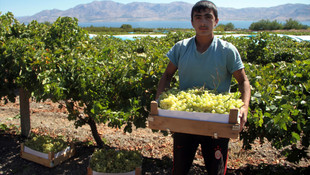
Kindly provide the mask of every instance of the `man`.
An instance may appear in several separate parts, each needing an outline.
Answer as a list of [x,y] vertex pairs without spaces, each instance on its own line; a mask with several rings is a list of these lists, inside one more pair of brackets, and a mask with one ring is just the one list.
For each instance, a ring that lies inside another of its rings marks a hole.
[[[190,88],[203,86],[207,89],[211,90],[215,89],[218,93],[229,92],[231,83],[232,76],[234,76],[238,82],[239,88],[244,105],[239,112],[241,131],[247,120],[247,116],[250,97],[250,85],[244,70],[244,66],[237,50],[232,44],[214,37],[213,29],[217,25],[219,20],[216,6],[211,1],[199,1],[193,6],[191,14],[191,23],[196,32],[196,36],[178,42],[167,54],[170,61],[159,83],[156,98],[157,100],[161,93],[167,88],[169,88],[171,80],[176,71],[178,70],[181,90],[185,90]],[[198,145],[201,144],[202,153],[205,161],[205,164],[208,174],[225,174],[227,169],[228,145],[229,139],[225,138],[216,139],[208,136],[203,136],[180,133],[173,133],[174,145],[174,157],[172,174],[176,175],[187,174],[192,164]]]

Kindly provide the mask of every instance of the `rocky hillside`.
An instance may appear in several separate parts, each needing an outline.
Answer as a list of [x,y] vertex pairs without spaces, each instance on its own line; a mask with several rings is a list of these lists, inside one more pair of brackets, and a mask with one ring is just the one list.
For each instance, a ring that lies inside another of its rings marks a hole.
[[[42,22],[46,21],[53,22],[60,16],[66,16],[78,18],[80,22],[112,22],[135,21],[167,21],[190,20],[190,12],[193,4],[179,1],[170,3],[158,3],[136,2],[125,4],[112,1],[96,1],[86,4],[82,4],[64,11],[55,9],[42,11],[32,16],[21,17],[17,18],[22,22],[28,22],[35,20]],[[268,8],[243,8],[239,9],[231,8],[225,8],[219,7],[219,18],[222,20],[247,20],[256,21],[262,19],[285,21],[290,18],[300,21],[310,21],[310,5],[300,4],[287,4]]]

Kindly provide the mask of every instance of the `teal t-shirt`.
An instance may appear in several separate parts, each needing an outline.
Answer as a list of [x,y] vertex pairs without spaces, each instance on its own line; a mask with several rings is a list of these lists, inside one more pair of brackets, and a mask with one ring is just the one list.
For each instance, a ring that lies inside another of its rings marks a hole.
[[203,53],[198,52],[196,48],[195,37],[193,37],[178,42],[173,46],[167,54],[167,56],[174,65],[178,68],[180,89],[183,90],[196,87],[204,87],[210,90],[215,90],[220,93],[225,92],[229,92],[231,83],[232,77],[233,72],[238,70],[244,68],[240,55],[238,51],[235,46],[230,43],[215,37],[214,38],[209,48]]

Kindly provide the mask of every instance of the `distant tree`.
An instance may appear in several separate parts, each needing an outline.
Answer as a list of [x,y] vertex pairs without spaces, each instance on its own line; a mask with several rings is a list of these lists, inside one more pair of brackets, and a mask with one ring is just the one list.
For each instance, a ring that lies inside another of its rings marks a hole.
[[218,26],[214,29],[217,31],[230,31],[235,29],[235,25],[234,27],[233,23],[229,22],[231,23],[226,24],[222,24],[216,25]]
[[283,25],[279,22],[277,20],[273,20],[275,21],[270,22],[268,27],[269,29],[267,30],[278,30],[283,29]]
[[284,29],[307,29],[308,26],[306,25],[304,25],[297,21],[290,18],[290,19],[285,21],[287,22],[284,24]]
[[249,28],[251,30],[264,30],[264,26],[263,28],[265,21],[266,20],[260,20],[260,21],[252,23]]
[[52,26],[52,23],[48,21],[46,21],[42,23],[45,24],[47,26]]
[[306,29],[309,27],[306,25],[304,25],[297,21],[290,18],[288,21],[287,19],[285,24],[282,24],[280,23],[276,20],[272,21],[268,20],[264,20],[264,19],[257,22],[252,23],[249,28],[251,30],[272,30],[287,29],[285,30],[294,29],[298,29],[296,30],[302,29]]
[[283,25],[276,20],[272,21],[268,20],[261,19],[263,20],[261,20],[257,22],[252,23],[249,28],[251,30],[278,30],[283,28]]
[[121,24],[123,25],[119,28],[126,29],[132,29],[132,26],[129,24]]
[[215,29],[215,31],[222,31],[222,33],[225,29],[225,25],[223,24],[218,24]]
[[231,23],[226,24],[224,30],[226,31],[230,31],[235,29],[235,28],[234,24],[230,22]]

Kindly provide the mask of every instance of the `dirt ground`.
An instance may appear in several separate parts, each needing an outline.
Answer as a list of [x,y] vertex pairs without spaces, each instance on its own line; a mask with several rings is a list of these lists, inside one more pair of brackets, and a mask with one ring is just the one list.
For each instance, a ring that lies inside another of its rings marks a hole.
[[[90,156],[96,148],[89,126],[84,126],[76,129],[73,121],[68,121],[66,110],[58,108],[59,104],[53,103],[49,101],[38,103],[31,101],[30,107],[31,113],[31,124],[32,132],[41,133],[45,133],[51,135],[63,135],[74,141],[76,146],[76,154],[72,158],[53,168],[48,168],[30,161],[20,158],[20,144],[24,141],[14,129],[4,131],[0,129],[0,174],[60,174],[86,174]],[[98,128],[99,133],[105,138],[109,146],[129,150],[138,149],[143,155],[142,173],[148,175],[160,175],[171,174],[172,160],[172,140],[171,135],[164,136],[160,133],[153,133],[149,128],[137,129],[133,129],[133,133],[125,133],[120,129],[110,128],[105,125],[100,125]],[[257,140],[253,145],[252,150],[243,150],[241,141],[237,139],[231,139],[229,147],[228,174],[284,174],[310,174],[310,160],[303,160],[297,164],[290,163],[275,149],[267,142],[262,145]],[[3,124],[11,128],[16,126],[20,131],[19,106],[18,99],[16,103],[0,104],[0,125]],[[207,174],[202,157],[200,149],[198,149],[194,162],[189,174],[194,175]]]

